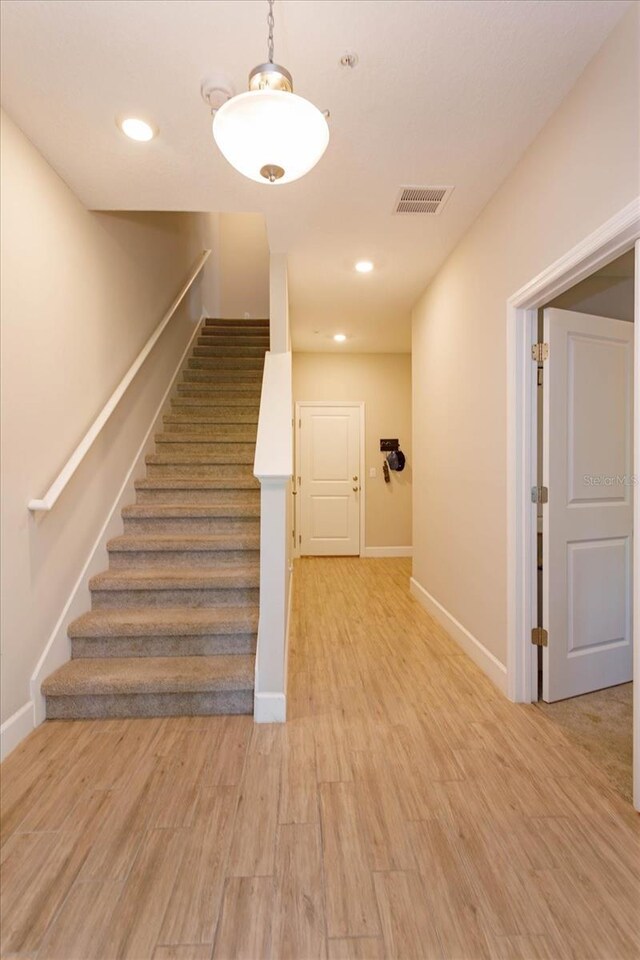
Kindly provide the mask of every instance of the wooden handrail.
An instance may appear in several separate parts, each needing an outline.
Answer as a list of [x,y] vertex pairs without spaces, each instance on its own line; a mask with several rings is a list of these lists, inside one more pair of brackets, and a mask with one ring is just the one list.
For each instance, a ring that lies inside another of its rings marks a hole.
[[58,475],[42,499],[33,499],[29,501],[28,510],[35,512],[51,510],[94,442],[143,364],[202,269],[211,252],[205,249],[196,262],[186,282],[139,354],[122,379],[85,435],[71,455]]

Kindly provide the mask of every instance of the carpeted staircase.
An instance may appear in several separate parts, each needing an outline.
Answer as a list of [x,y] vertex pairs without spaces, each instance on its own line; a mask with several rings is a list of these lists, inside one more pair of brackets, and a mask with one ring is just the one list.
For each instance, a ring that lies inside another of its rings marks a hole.
[[147,477],[136,481],[137,503],[122,509],[124,533],[108,542],[109,569],[91,579],[92,609],[69,625],[73,658],[43,682],[48,718],[192,715],[253,712],[254,663],[258,619],[260,490],[253,469],[264,355],[269,345],[269,320],[206,320],[171,401],[171,412],[164,417],[164,431],[155,436],[156,453],[146,458]]

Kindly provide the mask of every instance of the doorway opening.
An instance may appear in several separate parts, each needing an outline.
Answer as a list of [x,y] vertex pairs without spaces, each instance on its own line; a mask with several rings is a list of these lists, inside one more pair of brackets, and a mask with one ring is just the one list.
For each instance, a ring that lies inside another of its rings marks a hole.
[[[507,306],[508,377],[507,381],[508,451],[507,499],[508,539],[508,642],[507,675],[509,697],[517,702],[536,702],[538,698],[538,648],[532,641],[540,624],[538,610],[538,512],[531,496],[540,485],[537,473],[537,357],[534,351],[538,342],[538,311],[584,280],[635,248],[635,321],[638,328],[638,240],[640,236],[640,201],[639,197],[526,284],[509,299]],[[633,505],[633,536],[625,548],[614,541],[601,549],[617,554],[618,562],[626,549],[632,552],[633,585],[630,595],[636,689],[640,673],[640,485],[632,482],[640,473],[639,444],[635,443],[631,466],[631,484],[627,492]],[[640,810],[640,709],[637,697],[634,702],[634,744],[633,748],[634,804]],[[588,583],[589,562],[604,557],[594,550],[591,557],[574,551],[574,563],[582,562],[583,584]],[[633,379],[640,384],[640,337],[636,337],[633,349]],[[640,390],[636,390],[634,398],[634,422],[640,424]],[[566,503],[570,492],[566,486],[561,491]],[[587,656],[576,652],[575,659]]]
[[568,737],[580,745],[607,774],[618,792],[630,802],[632,797],[632,619],[634,254],[632,249],[548,303],[538,311],[538,340],[543,346],[537,359],[537,474],[536,493],[538,578],[537,585],[538,676],[538,704],[552,722],[561,726]]

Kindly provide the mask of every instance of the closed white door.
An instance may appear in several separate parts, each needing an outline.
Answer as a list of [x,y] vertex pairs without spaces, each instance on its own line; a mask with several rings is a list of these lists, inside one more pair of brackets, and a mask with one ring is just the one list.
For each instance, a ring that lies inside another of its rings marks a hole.
[[360,555],[360,428],[361,408],[357,406],[305,406],[300,406],[300,484],[298,490],[300,501],[300,551],[302,555]]
[[543,648],[543,700],[550,702],[629,681],[632,676],[633,403],[633,323],[550,308],[544,312],[545,342],[549,343],[549,357],[545,364],[543,480],[550,494],[543,516],[544,553],[543,558],[544,623],[548,631],[548,645]]

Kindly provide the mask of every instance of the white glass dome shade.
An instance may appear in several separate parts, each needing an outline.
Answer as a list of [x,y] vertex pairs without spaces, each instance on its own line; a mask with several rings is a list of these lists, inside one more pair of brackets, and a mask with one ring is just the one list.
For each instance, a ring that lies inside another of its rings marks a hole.
[[293,93],[282,90],[265,88],[247,92],[231,98],[216,112],[213,122],[213,136],[224,157],[241,174],[259,183],[268,182],[282,184],[294,181],[308,173],[318,162],[326,150],[329,140],[329,128],[323,113],[309,101]]

